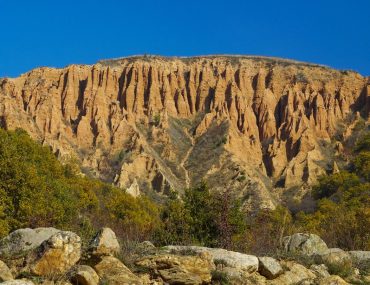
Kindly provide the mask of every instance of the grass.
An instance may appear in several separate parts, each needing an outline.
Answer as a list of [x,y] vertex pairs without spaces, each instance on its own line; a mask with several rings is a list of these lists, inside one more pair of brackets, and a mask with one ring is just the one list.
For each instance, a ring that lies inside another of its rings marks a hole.
[[303,265],[308,268],[309,267],[314,264],[316,264],[316,261],[314,256],[309,256],[304,254],[294,253],[277,252],[274,254],[272,254],[274,258],[279,259],[295,261],[296,262]]
[[370,275],[370,260],[365,261],[361,261],[354,259],[353,261],[353,265],[354,267],[359,269],[361,275]]
[[72,276],[73,268],[69,271],[64,273],[56,274],[51,274],[44,276],[37,276],[32,274],[32,273],[25,271],[20,273],[17,277],[17,279],[26,279],[30,280],[35,284],[44,284],[51,281],[52,284],[63,284],[70,281]]
[[214,270],[211,272],[212,280],[212,284],[227,285],[231,284],[229,278],[229,277],[226,272],[223,272],[218,270]]
[[350,280],[350,284],[361,285],[370,285],[370,281],[362,280]]
[[194,256],[198,255],[198,252],[191,248],[183,248],[185,249],[177,250],[172,250],[171,253],[174,254],[185,256]]
[[227,262],[223,259],[216,259],[215,258],[214,263],[217,267],[219,265],[223,266],[227,266]]
[[345,261],[344,262],[338,263],[327,263],[328,270],[331,275],[337,275],[343,278],[350,276],[353,272],[352,262]]

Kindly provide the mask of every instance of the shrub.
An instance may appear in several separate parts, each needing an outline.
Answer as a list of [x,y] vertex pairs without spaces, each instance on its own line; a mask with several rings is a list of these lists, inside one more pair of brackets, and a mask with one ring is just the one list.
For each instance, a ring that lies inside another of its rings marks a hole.
[[249,230],[247,232],[247,237],[248,251],[260,255],[267,255],[276,254],[277,249],[281,247],[282,243],[283,237],[294,232],[294,220],[289,210],[282,206],[278,206],[273,210],[262,210],[253,217],[250,218],[248,222],[249,226]]
[[303,72],[300,72],[296,74],[295,77],[295,82],[306,83],[308,83],[308,80],[306,76]]
[[184,201],[184,205],[187,212],[190,218],[189,220],[190,224],[190,233],[193,239],[205,245],[215,245],[218,234],[215,215],[216,213],[214,206],[214,200],[212,196],[206,183],[202,181],[199,185],[193,188],[185,190]]
[[358,141],[355,149],[353,162],[355,166],[352,172],[345,171],[318,179],[319,183],[314,189],[314,197],[318,199],[316,212],[310,213],[299,213],[296,218],[296,224],[299,229],[319,234],[331,247],[338,247],[349,250],[354,249],[370,250],[370,184],[365,181],[369,181],[370,159],[369,151],[370,147],[370,135],[366,134],[363,138]]
[[161,225],[155,236],[157,243],[161,245],[172,244],[198,244],[206,246],[217,246],[230,249],[236,248],[237,244],[244,244],[243,237],[247,228],[245,216],[241,209],[241,204],[239,200],[233,198],[228,191],[221,193],[211,193],[206,183],[202,182],[198,186],[191,188],[185,190],[183,201],[175,196],[167,201],[162,210],[161,217]]
[[361,151],[356,157],[354,160],[354,164],[356,173],[368,181],[370,181],[370,151]]
[[327,198],[340,191],[345,191],[352,187],[360,184],[360,179],[355,174],[344,171],[328,176],[324,176],[319,179],[319,184],[313,188],[313,196],[317,199]]
[[79,171],[75,164],[62,165],[48,147],[44,147],[34,142],[23,130],[7,131],[0,129],[0,237],[20,227],[30,227],[51,226],[77,232],[84,239],[89,239],[99,227],[105,225],[114,227],[126,236],[143,238],[149,236],[159,223],[159,208],[146,197],[134,198],[127,194],[121,189],[116,188],[94,179],[79,176]]
[[225,145],[227,142],[227,136],[223,136],[217,143],[216,141],[216,147],[218,147],[222,145]]
[[370,151],[370,132],[368,132],[361,138],[359,140],[356,144],[355,148],[355,152],[368,151]]
[[235,179],[239,182],[242,182],[246,180],[246,176],[244,175],[240,175],[242,176],[239,176]]
[[158,244],[163,245],[174,244],[181,245],[185,245],[193,242],[190,230],[190,216],[183,202],[175,196],[171,196],[173,198],[168,200],[163,208],[160,216],[161,218],[161,224],[155,234],[155,240]]
[[157,127],[158,126],[159,126],[161,119],[161,115],[159,114],[157,114],[153,116],[152,121],[153,125]]

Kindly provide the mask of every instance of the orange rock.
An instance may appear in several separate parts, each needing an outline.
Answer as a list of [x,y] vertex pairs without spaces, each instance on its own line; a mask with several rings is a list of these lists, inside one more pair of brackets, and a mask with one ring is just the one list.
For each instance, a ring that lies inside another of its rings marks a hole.
[[[72,65],[62,69],[37,68],[14,79],[0,79],[0,124],[7,129],[24,128],[35,138],[50,146],[61,156],[75,156],[80,158],[83,166],[93,171],[97,177],[113,182],[126,189],[136,181],[140,189],[164,192],[171,187],[179,191],[203,178],[209,181],[210,186],[221,189],[231,188],[244,194],[252,192],[265,204],[275,204],[270,192],[278,180],[281,187],[291,187],[314,183],[318,175],[326,170],[316,162],[327,158],[319,142],[330,140],[337,131],[338,124],[347,124],[347,116],[353,112],[359,112],[364,116],[370,112],[370,80],[354,72],[343,72],[320,66],[275,58],[211,56],[191,58],[134,57],[100,62],[92,66]],[[244,182],[236,181],[234,171],[237,167],[247,178]],[[161,117],[158,123],[153,122],[154,116]]]

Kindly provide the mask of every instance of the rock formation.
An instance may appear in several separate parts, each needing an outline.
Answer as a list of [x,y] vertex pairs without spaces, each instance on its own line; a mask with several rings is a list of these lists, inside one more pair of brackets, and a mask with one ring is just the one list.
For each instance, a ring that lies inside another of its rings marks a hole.
[[34,138],[49,146],[64,160],[77,158],[84,172],[131,191],[137,196],[142,192],[150,192],[162,195],[173,189],[179,192],[205,178],[214,189],[232,189],[243,198],[246,206],[263,207],[273,207],[283,197],[287,189],[296,189],[294,193],[299,196],[300,190],[315,182],[318,176],[329,170],[338,158],[336,154],[337,147],[349,136],[357,121],[366,119],[370,110],[370,79],[351,71],[338,71],[322,66],[274,58],[217,56],[186,58],[169,58],[144,56],[102,61],[94,65],[72,65],[62,69],[50,68],[37,68],[14,79],[8,78],[0,79],[0,125],[7,129],[24,128]]
[[[45,240],[37,247],[26,253],[25,258],[30,264],[21,262],[22,267],[14,267],[14,260],[20,258],[16,252],[10,252],[6,255],[0,255],[0,280],[1,284],[45,284],[66,285],[77,284],[90,285],[105,284],[156,285],[176,284],[180,285],[231,284],[236,285],[253,284],[257,285],[336,284],[367,284],[370,280],[369,269],[369,251],[346,252],[340,249],[331,249],[321,252],[322,244],[315,242],[310,244],[311,252],[303,251],[297,253],[297,248],[286,248],[288,255],[279,255],[274,258],[267,256],[259,257],[252,255],[221,249],[196,246],[169,246],[158,248],[148,242],[127,248],[121,252],[116,252],[116,258],[113,254],[96,256],[88,254],[92,250],[86,245],[82,245],[82,255],[80,245],[80,237],[71,232],[60,231],[51,237],[44,236]],[[39,264],[45,257],[49,257],[49,263],[44,263],[43,270],[36,272],[27,270]],[[22,244],[28,240],[28,236],[22,235],[14,243]],[[3,244],[7,244],[17,236],[13,234],[6,237]],[[306,244],[310,243],[310,239],[320,239],[320,237],[308,234]],[[293,240],[295,235],[302,238],[303,234],[298,233],[283,240]],[[105,227],[96,236],[100,235],[105,231],[112,231]],[[34,259],[35,253],[40,259]],[[147,251],[142,251],[145,244]],[[278,249],[275,254],[280,254]]]

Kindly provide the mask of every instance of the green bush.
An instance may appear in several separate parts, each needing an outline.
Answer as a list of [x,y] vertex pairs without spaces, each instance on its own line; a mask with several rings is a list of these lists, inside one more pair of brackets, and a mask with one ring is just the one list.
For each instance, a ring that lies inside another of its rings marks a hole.
[[[354,249],[370,250],[370,185],[369,180],[370,166],[370,135],[368,134],[358,141],[353,154],[353,169],[321,178],[312,191],[317,202],[315,212],[301,212],[293,214],[286,208],[279,206],[274,210],[263,210],[248,217],[242,209],[242,203],[228,190],[218,193],[209,188],[205,182],[186,190],[181,198],[171,191],[168,199],[160,207],[144,196],[134,198],[123,190],[94,179],[79,175],[79,167],[73,161],[64,165],[60,163],[49,148],[37,144],[23,130],[7,131],[0,129],[0,238],[17,228],[49,226],[75,231],[85,240],[89,240],[99,227],[110,226],[122,239],[138,241],[151,239],[159,245],[178,244],[195,244],[263,254],[274,253],[282,243],[282,238],[294,232],[310,232],[318,234],[332,247],[338,247],[349,250]],[[345,273],[345,268],[334,268],[333,271]],[[239,177],[246,176],[243,172]]]
[[241,241],[247,228],[245,216],[241,209],[241,202],[231,197],[228,192],[222,193],[212,193],[205,182],[201,182],[198,186],[192,188],[186,189],[182,200],[174,196],[173,199],[169,199],[164,206],[162,210],[161,217],[162,223],[160,229],[156,234],[156,242],[161,245],[172,244],[198,244],[212,247],[217,246],[232,249]]
[[157,114],[153,116],[152,121],[154,126],[159,126],[159,125],[161,121],[161,115],[159,114]]
[[121,230],[122,234],[136,236],[139,231],[141,238],[147,237],[159,223],[159,208],[145,197],[134,198],[122,190],[93,179],[82,177],[77,173],[78,167],[73,164],[62,165],[48,147],[43,147],[32,140],[23,130],[7,131],[0,129],[0,237],[18,228],[29,227],[51,226],[75,231],[85,239],[90,238],[99,226],[109,225]]
[[323,238],[333,247],[339,247],[345,249],[357,249],[370,250],[370,185],[369,181],[370,161],[370,134],[366,134],[363,138],[358,141],[355,148],[353,161],[355,167],[352,172],[345,171],[321,178],[318,185],[314,189],[314,196],[318,199],[316,212],[310,213],[299,213],[296,218],[296,225],[299,229],[319,234]]
[[352,187],[360,184],[360,179],[356,174],[347,172],[348,171],[344,171],[328,176],[324,176],[319,179],[319,184],[313,188],[313,194],[316,199],[320,199],[329,197],[336,193],[345,191]]
[[357,141],[354,151],[360,153],[358,152],[365,151],[370,151],[370,132],[367,132],[364,136]]

